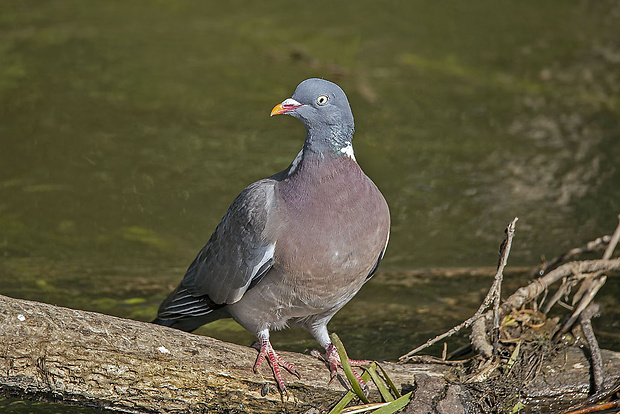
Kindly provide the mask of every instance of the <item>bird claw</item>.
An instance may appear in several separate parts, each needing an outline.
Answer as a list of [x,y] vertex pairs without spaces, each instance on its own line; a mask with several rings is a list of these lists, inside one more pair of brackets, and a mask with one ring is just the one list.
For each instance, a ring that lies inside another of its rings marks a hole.
[[[325,355],[316,350],[311,350],[311,355],[312,355],[326,362],[330,371],[330,379],[328,383],[329,385],[336,378],[338,377],[338,367],[342,368],[342,363],[336,347],[330,343],[327,348]],[[365,395],[369,395],[369,388],[365,381],[361,379],[358,373],[354,369],[352,371]],[[366,360],[354,360],[348,359],[351,366],[357,367],[371,364],[373,362]]]
[[252,346],[260,350],[253,368],[254,372],[257,373],[259,368],[264,360],[266,359],[271,367],[279,390],[282,394],[286,394],[288,399],[289,394],[281,373],[280,367],[282,367],[295,376],[300,379],[301,376],[294,366],[283,359],[277,354],[268,340],[263,340],[258,344]]

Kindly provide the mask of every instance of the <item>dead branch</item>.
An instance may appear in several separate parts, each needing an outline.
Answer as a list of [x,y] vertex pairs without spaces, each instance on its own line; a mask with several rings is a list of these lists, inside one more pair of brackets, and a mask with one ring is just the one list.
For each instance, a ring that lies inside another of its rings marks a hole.
[[614,412],[613,409],[620,406],[620,400],[617,400],[605,403],[598,402],[609,398],[620,392],[620,382],[617,382],[615,385],[592,396],[559,412],[558,414],[582,414],[599,412],[603,412],[608,414]]
[[615,400],[617,401],[613,401],[601,404],[597,404],[586,407],[576,410],[565,413],[567,414],[590,414],[599,412],[602,413],[607,413],[618,412],[613,409],[620,407],[620,400]]
[[488,358],[492,355],[497,353],[497,348],[499,336],[499,326],[500,314],[499,310],[501,297],[501,285],[503,281],[503,271],[507,263],[514,234],[516,223],[519,218],[515,218],[507,227],[505,231],[506,237],[500,247],[500,255],[498,263],[498,269],[491,290],[483,302],[484,305],[491,294],[494,305],[492,311],[492,321],[491,336],[493,345],[487,340],[486,329],[486,316],[478,319],[474,321],[472,326],[471,343],[473,348],[482,355]]
[[563,263],[588,253],[592,253],[603,250],[605,251],[602,257],[605,260],[610,259],[616,246],[620,240],[620,215],[618,215],[619,224],[612,236],[606,235],[589,242],[585,245],[577,248],[574,248],[548,262],[545,262],[536,270],[535,275],[542,276],[550,269],[561,263]]
[[[580,316],[583,311],[587,308],[600,288],[605,284],[607,277],[600,272],[586,275],[585,276],[577,292],[573,297],[572,303],[573,307],[577,302],[579,302],[571,316],[567,319],[556,335],[556,339],[569,330]],[[607,246],[602,258],[604,260],[610,259],[617,244],[620,238],[620,223],[619,223]]]
[[592,327],[591,318],[599,316],[600,308],[597,304],[592,303],[580,314],[579,318],[583,333],[589,348],[592,367],[593,387],[593,395],[601,390],[603,382],[603,365],[599,346]]
[[[506,237],[500,246],[500,254],[497,271],[494,278],[494,282],[479,308],[473,316],[448,331],[429,340],[426,343],[415,348],[399,358],[399,362],[406,362],[411,360],[413,355],[420,351],[429,347],[447,337],[451,336],[459,331],[472,325],[476,325],[476,322],[492,302],[494,305],[494,314],[497,315],[494,326],[499,327],[499,309],[501,293],[501,285],[503,278],[503,271],[507,263],[507,259],[509,254],[516,225],[518,219],[516,216],[505,230]],[[479,352],[490,355],[493,353],[493,348],[488,342],[478,341],[480,348]],[[472,331],[479,331],[481,326],[477,327],[473,326]],[[484,330],[484,338],[486,335],[486,330]]]
[[586,254],[604,251],[608,246],[612,236],[608,235],[605,235],[589,242],[584,245],[570,250],[556,257],[549,261],[545,261],[533,272],[533,276],[540,277],[547,273],[548,270],[553,268],[557,265],[582,256]]
[[586,274],[607,271],[616,271],[620,270],[620,258],[606,260],[592,260],[569,262],[558,267],[541,278],[535,280],[527,286],[520,288],[505,301],[500,307],[500,314],[506,315],[513,308],[518,309],[525,304],[534,300],[543,293],[554,283],[564,278]]
[[[506,345],[517,342],[512,348],[505,348],[504,352],[512,355],[508,359],[506,353],[503,358],[506,364],[504,368],[497,358],[487,360],[483,366],[489,365],[493,371],[504,372],[511,367],[522,352],[521,345],[529,340],[528,335],[539,338],[533,342],[526,354],[529,361],[525,361],[521,370],[526,370],[522,378],[526,382],[533,380],[541,369],[542,357],[544,353],[544,345],[540,348],[540,338],[547,337],[549,332],[553,334],[546,347],[551,346],[572,327],[575,321],[580,318],[583,333],[589,347],[592,370],[592,382],[591,393],[596,394],[601,390],[604,382],[603,367],[600,361],[599,348],[591,324],[591,319],[598,311],[598,307],[590,304],[606,280],[605,272],[620,269],[620,259],[610,260],[620,237],[620,223],[609,241],[602,260],[567,263],[556,268],[527,286],[519,289],[502,304],[498,313],[488,311],[473,324],[471,341],[474,348],[485,358],[491,358],[488,352],[491,348],[488,338],[495,338],[495,324],[489,326],[491,318],[503,317],[512,312],[514,316],[502,330],[509,339],[504,341]],[[538,296],[545,293],[540,305],[544,302],[549,286],[559,280],[563,281],[545,308],[545,313],[563,297],[568,297],[573,287],[580,286],[572,299],[573,313],[559,329],[555,320],[547,318],[537,311],[539,305],[534,301]],[[526,323],[531,329],[532,333],[524,333],[529,330],[521,328],[518,322],[529,312],[541,315],[540,322],[534,323]],[[509,330],[517,326],[517,337],[513,340]],[[513,403],[509,400],[502,400],[503,396],[498,396],[500,404]],[[509,389],[518,384],[518,380],[515,384],[506,384]],[[537,329],[546,327],[541,333],[536,334]],[[523,308],[529,302],[531,309]],[[501,382],[505,382],[507,377],[503,376]],[[479,377],[481,373],[476,373],[474,377]],[[485,378],[490,378],[488,373]]]
[[[499,305],[503,269],[506,263],[514,230],[516,219],[506,228],[506,238],[500,248],[500,257],[497,271],[493,285],[476,314],[461,324],[401,357],[400,361],[411,361],[414,353],[470,325],[472,329],[470,340],[472,347],[482,358],[465,378],[465,382],[492,401],[489,410],[512,405],[512,409],[516,410],[520,402],[513,397],[522,393],[524,385],[535,380],[543,370],[542,366],[552,354],[557,353],[556,339],[569,330],[578,318],[590,352],[592,371],[592,393],[602,395],[604,381],[603,366],[600,362],[599,348],[591,324],[591,319],[598,311],[598,307],[591,304],[593,299],[606,280],[605,272],[620,270],[620,259],[610,259],[620,238],[620,223],[612,236],[606,236],[587,246],[587,250],[600,249],[605,240],[606,248],[602,259],[567,263],[550,271],[527,286],[520,288],[503,303]],[[546,314],[556,302],[562,304],[561,299],[569,297],[574,287],[578,289],[572,296],[572,314],[561,327],[558,323],[558,318],[547,319]],[[550,286],[561,280],[562,282],[541,313],[537,310],[543,306]],[[560,258],[572,257],[585,249],[574,249]],[[552,266],[546,266],[539,273],[543,274]],[[494,306],[492,310],[486,310],[492,301]],[[560,260],[553,260],[553,266],[559,264]],[[500,336],[502,352],[498,352]],[[542,300],[537,304],[536,299],[542,295]],[[518,360],[519,368],[512,370]],[[507,390],[497,392],[498,388]]]
[[614,250],[620,240],[620,215],[618,215],[619,223],[613,235],[612,236],[603,256],[603,260],[609,259],[612,257],[613,253]]

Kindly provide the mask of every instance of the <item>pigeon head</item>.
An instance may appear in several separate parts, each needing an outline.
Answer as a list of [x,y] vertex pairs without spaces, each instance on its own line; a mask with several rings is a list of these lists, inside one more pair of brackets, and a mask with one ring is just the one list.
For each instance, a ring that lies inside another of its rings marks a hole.
[[307,131],[306,146],[317,151],[322,151],[330,149],[346,153],[343,149],[351,147],[351,141],[354,130],[354,120],[348,100],[343,90],[336,84],[322,79],[312,78],[301,82],[297,87],[292,97],[285,100],[273,108],[271,115],[287,114],[300,120],[304,125]]

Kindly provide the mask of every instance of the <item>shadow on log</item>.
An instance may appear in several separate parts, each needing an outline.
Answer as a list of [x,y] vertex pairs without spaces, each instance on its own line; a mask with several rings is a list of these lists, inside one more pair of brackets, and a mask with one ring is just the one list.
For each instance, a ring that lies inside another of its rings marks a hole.
[[[158,326],[96,313],[57,307],[52,305],[0,296],[0,388],[4,395],[30,399],[53,401],[102,408],[125,413],[282,412],[318,413],[327,411],[346,391],[338,381],[329,382],[329,371],[320,361],[307,355],[284,352],[286,358],[298,367],[302,378],[288,377],[291,395],[283,400],[277,391],[268,367],[260,374],[254,374],[251,368],[256,356],[254,349]],[[478,402],[463,385],[449,381],[455,366],[449,363],[434,363],[430,358],[427,363],[406,364],[382,363],[396,385],[404,391],[414,390],[414,397],[406,412],[427,412],[435,407],[437,413],[477,412]],[[578,348],[569,348],[566,352],[545,363],[542,379],[525,390],[525,398],[543,406],[560,402],[565,404],[587,397],[590,381],[589,362]],[[603,358],[608,381],[620,381],[620,354],[603,350]],[[263,396],[266,384],[270,391]]]

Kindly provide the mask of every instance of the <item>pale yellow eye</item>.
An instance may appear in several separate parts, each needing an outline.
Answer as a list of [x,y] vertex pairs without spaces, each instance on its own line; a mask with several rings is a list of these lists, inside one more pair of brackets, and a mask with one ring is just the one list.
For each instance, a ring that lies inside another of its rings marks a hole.
[[318,96],[316,101],[318,105],[322,105],[321,106],[325,105],[328,101],[328,99],[329,99],[327,95],[321,95],[319,96]]

